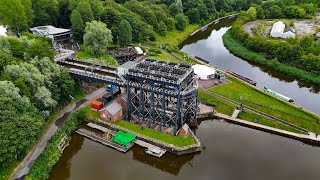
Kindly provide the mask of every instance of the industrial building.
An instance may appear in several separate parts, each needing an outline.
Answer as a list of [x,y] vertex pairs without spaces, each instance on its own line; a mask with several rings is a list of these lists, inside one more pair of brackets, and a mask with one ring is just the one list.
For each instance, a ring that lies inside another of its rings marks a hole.
[[274,23],[271,31],[270,36],[276,38],[284,38],[295,37],[295,34],[289,30],[285,32],[285,24],[281,21],[277,21],[279,22]]
[[71,29],[56,28],[56,27],[49,25],[45,26],[41,26],[30,28],[30,30],[34,35],[48,37],[52,39],[52,43],[55,44],[60,43],[58,42],[62,42],[69,41],[71,38]]

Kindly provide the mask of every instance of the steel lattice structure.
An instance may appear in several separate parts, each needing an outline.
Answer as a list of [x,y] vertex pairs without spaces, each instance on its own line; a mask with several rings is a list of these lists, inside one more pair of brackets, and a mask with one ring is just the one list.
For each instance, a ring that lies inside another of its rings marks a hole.
[[163,62],[150,59],[147,59],[130,68],[124,76],[126,80],[127,98],[127,105],[126,120],[139,124],[146,123],[149,128],[155,125],[159,125],[161,132],[164,127],[173,127],[175,135],[184,123],[191,125],[197,125],[197,101],[198,89],[196,81],[193,78],[193,70],[190,65]]

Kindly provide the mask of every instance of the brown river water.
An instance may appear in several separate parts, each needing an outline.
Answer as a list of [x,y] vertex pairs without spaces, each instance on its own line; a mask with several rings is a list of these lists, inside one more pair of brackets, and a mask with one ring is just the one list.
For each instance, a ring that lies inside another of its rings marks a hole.
[[[305,144],[301,142],[220,121],[212,120],[201,121],[195,132],[201,141],[204,148],[201,153],[178,156],[168,153],[159,159],[145,154],[144,149],[136,145],[125,154],[75,134],[73,136],[69,146],[65,150],[62,157],[51,173],[50,180],[63,180],[67,179],[76,180],[158,180],[194,180],[299,180],[303,179],[314,180],[320,180],[320,148]],[[208,60],[215,66],[224,70],[231,69],[257,81],[259,87],[265,86],[291,97],[301,106],[320,114],[320,104],[319,87],[299,81],[261,66],[244,61],[232,55],[224,48],[221,37],[235,20],[227,19],[215,25],[209,27],[207,31],[199,33],[185,41],[181,47],[183,51],[193,55],[197,55]]]

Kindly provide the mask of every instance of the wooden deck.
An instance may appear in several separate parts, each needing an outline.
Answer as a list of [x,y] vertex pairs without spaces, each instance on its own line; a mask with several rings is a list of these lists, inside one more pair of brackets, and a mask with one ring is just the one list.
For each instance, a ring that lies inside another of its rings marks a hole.
[[114,142],[111,140],[95,133],[85,129],[79,129],[75,132],[94,141],[98,142],[102,144],[113,148],[121,152],[127,152],[134,144],[135,143],[131,143],[126,147]]

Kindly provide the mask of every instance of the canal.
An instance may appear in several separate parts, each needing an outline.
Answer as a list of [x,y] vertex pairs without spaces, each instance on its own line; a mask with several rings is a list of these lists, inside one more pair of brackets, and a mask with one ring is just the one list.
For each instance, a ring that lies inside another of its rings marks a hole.
[[236,179],[241,180],[264,180],[301,179],[318,180],[320,176],[319,166],[320,168],[320,148],[304,144],[301,142],[247,128],[215,120],[202,121],[195,133],[200,139],[204,147],[201,153],[177,156],[167,153],[160,159],[146,155],[143,148],[135,146],[128,152],[124,154],[78,135],[74,134],[70,145],[66,148],[62,157],[51,173],[50,180],[64,180],[68,179],[75,180],[101,180],[105,179],[112,180],[123,180],[130,179],[135,180],[150,179],[155,180],[159,179],[174,180],[207,179],[232,180]]
[[320,114],[320,87],[310,83],[303,82],[284,74],[280,73],[261,65],[243,60],[233,55],[224,47],[222,39],[223,34],[227,31],[235,20],[235,18],[231,19],[222,19],[217,25],[211,25],[206,31],[202,32],[201,31],[190,37],[180,45],[180,50],[192,56],[198,56],[209,61],[210,64],[222,70],[232,70],[252,79],[257,82],[257,87],[261,88],[266,87],[292,98],[295,102],[295,104],[318,114]]
[[[303,179],[318,180],[320,176],[320,148],[307,145],[301,142],[259,131],[215,120],[207,120],[201,122],[195,132],[200,139],[204,148],[201,153],[178,156],[166,153],[161,159],[146,155],[143,148],[135,146],[125,154],[85,138],[74,133],[70,144],[65,150],[60,160],[54,167],[49,179],[54,180],[85,180],[89,179],[100,180],[106,179],[113,180],[124,180],[128,179],[137,180],[151,179],[153,180],[162,179],[188,180],[192,179],[203,180],[217,179],[222,180],[262,180]],[[210,27],[207,31],[199,33],[185,41],[181,47],[184,52],[207,59],[215,66],[223,70],[232,69],[257,81],[259,87],[265,86],[294,98],[300,105],[313,111],[319,113],[319,101],[318,87],[307,84],[265,68],[242,60],[229,53],[224,47],[222,41],[222,36],[230,26],[234,20],[228,19]]]

